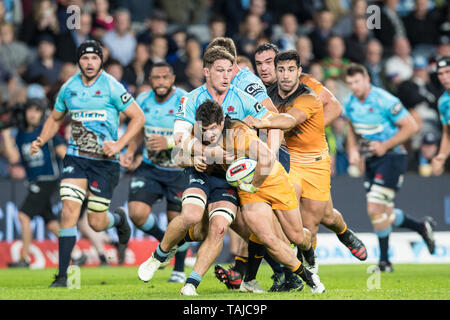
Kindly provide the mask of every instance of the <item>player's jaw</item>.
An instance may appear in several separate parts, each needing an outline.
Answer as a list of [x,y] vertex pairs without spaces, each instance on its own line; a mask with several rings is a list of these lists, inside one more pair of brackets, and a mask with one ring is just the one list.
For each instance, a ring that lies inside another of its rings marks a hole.
[[95,54],[85,54],[80,58],[79,62],[79,66],[82,73],[84,77],[90,80],[94,79],[99,73],[101,71],[102,63],[101,59]]
[[437,74],[438,78],[446,90],[450,90],[450,67],[446,67],[441,69],[437,72]]

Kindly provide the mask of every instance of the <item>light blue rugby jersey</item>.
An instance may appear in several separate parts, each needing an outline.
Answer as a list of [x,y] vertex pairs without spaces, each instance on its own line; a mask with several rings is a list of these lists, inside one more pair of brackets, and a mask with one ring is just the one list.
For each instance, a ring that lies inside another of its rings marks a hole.
[[267,93],[267,90],[260,78],[250,71],[248,67],[241,69],[241,70],[232,80],[231,84],[247,93],[256,98],[256,100],[260,103],[269,97]]
[[450,126],[450,95],[448,91],[447,91],[439,98],[438,102],[438,106],[440,115],[441,124]]
[[[371,85],[370,93],[362,104],[352,93],[347,97],[344,106],[344,110],[345,114],[350,120],[356,133],[366,139],[374,141],[386,141],[395,135],[398,131],[398,127],[395,123],[406,117],[409,113],[402,104],[399,99],[383,89]],[[394,148],[395,152],[400,150],[400,146]]]
[[[234,86],[231,85],[222,104],[221,105],[225,115],[228,115],[232,118],[242,120],[249,115],[260,119],[268,112],[266,108],[259,103],[255,98]],[[207,91],[206,83],[200,87],[192,91],[183,97],[176,115],[176,120],[182,120],[190,122],[193,126],[195,122],[195,117],[196,111],[201,104],[207,100],[213,100],[211,94]]]
[[118,155],[112,158],[108,158],[103,152],[102,147],[104,141],[116,141],[118,137],[119,118],[119,114],[127,109],[132,103],[134,99],[119,82],[103,70],[95,83],[90,86],[85,86],[82,81],[81,74],[79,73],[70,78],[62,87],[56,99],[55,110],[70,113],[72,121],[71,124],[72,130],[70,139],[68,145],[67,155],[82,157],[97,160],[110,160],[117,161]]
[[[173,137],[173,130],[176,113],[180,104],[181,98],[187,94],[187,92],[177,87],[174,92],[165,102],[161,103],[156,101],[155,94],[153,90],[140,94],[136,100],[138,104],[144,112],[146,120],[144,129],[146,138],[153,134],[159,134],[168,137]],[[153,165],[159,168],[164,169],[183,170],[176,166],[171,157],[171,150],[165,150],[158,152],[148,150],[144,147],[143,161],[148,164]]]

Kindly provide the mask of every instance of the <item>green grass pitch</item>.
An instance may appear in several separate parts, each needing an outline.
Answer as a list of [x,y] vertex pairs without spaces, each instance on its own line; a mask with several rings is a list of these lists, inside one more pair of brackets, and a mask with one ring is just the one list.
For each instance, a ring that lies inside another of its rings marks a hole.
[[[321,265],[319,274],[327,290],[325,294],[319,295],[312,295],[306,286],[302,292],[292,293],[278,293],[250,294],[227,290],[224,284],[219,283],[215,278],[211,267],[197,290],[199,297],[188,297],[180,296],[179,292],[182,285],[167,282],[171,272],[170,267],[158,271],[150,283],[142,283],[137,276],[137,267],[97,267],[81,268],[81,282],[80,289],[48,288],[57,269],[34,270],[22,269],[5,269],[0,271],[0,300],[143,300],[176,300],[180,299],[225,300],[365,300],[450,300],[450,265],[426,265],[420,264],[394,265],[395,271],[390,274],[379,274],[379,289],[368,290],[367,282],[377,285],[376,278],[368,278],[375,275],[367,274],[368,264],[356,264],[354,265]],[[271,287],[270,275],[273,273],[265,263],[261,268],[257,279],[265,290]],[[186,273],[190,272],[192,268],[186,268]]]

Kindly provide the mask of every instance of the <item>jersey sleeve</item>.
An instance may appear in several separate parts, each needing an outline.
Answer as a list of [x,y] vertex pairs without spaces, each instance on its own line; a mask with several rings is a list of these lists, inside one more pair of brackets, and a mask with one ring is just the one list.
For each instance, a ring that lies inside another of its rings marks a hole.
[[389,119],[392,123],[396,123],[406,117],[409,113],[400,100],[396,99],[393,104],[391,103],[389,108],[387,111],[387,115]]
[[244,117],[249,116],[249,115],[259,119],[263,118],[267,113],[268,111],[265,106],[261,105],[254,97],[244,92],[245,93],[241,94],[244,112]]
[[181,120],[186,121],[192,124],[196,123],[195,122],[195,118],[196,110],[195,102],[192,96],[188,95],[181,97],[180,100],[178,110],[176,114],[176,120]]
[[123,85],[119,82],[114,79],[112,79],[111,81],[110,79],[111,95],[112,103],[120,113],[124,111],[135,101],[131,94],[127,92],[127,91]]
[[322,83],[315,79],[312,75],[308,74],[302,74],[301,78],[300,76],[300,81],[304,84],[309,87],[318,95],[320,94],[324,87],[323,87]]
[[310,119],[313,115],[319,111],[322,106],[319,99],[312,95],[308,94],[303,94],[298,97],[294,100],[293,107],[298,109],[302,111],[306,114],[307,119]]
[[245,85],[244,92],[245,92],[249,94],[255,98],[260,103],[269,97],[267,93],[267,91],[263,84],[258,82],[250,82],[246,84]]

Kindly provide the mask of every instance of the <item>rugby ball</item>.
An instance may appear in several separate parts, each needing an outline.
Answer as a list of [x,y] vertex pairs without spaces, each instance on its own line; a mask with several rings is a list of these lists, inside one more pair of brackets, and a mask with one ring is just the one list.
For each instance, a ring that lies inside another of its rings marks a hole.
[[234,187],[238,187],[238,179],[245,183],[252,183],[253,177],[257,163],[256,161],[248,158],[240,158],[234,161],[233,161],[227,170],[226,175],[226,179],[229,184]]

